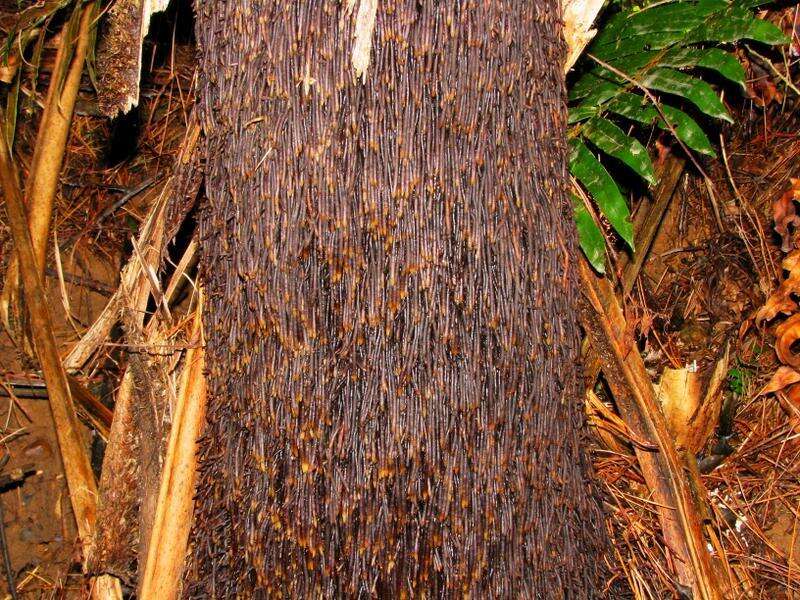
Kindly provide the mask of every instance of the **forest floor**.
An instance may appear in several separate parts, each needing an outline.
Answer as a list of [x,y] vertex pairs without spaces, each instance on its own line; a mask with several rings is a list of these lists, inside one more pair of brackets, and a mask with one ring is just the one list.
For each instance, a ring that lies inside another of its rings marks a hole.
[[[800,135],[792,99],[774,95],[770,85],[753,85],[760,92],[738,106],[738,122],[721,132],[726,161],[707,164],[708,180],[689,165],[683,173],[632,292],[621,298],[626,320],[655,383],[666,367],[691,374],[694,394],[704,394],[718,365],[720,411],[696,456],[711,513],[705,517],[719,540],[711,552],[730,581],[731,597],[800,598],[800,401],[790,355],[776,356],[776,328],[789,314],[759,323],[757,315],[787,275],[781,264],[800,244],[800,218],[794,221],[794,200],[800,200],[800,186],[789,179],[800,174]],[[130,240],[170,169],[191,110],[194,60],[192,44],[171,41],[175,15],[169,14],[146,45],[141,106],[130,115],[111,123],[97,111],[95,95],[87,79],[82,86],[57,200],[55,230],[60,253],[49,252],[47,285],[58,343],[64,352],[95,320],[119,282],[120,269],[132,251]],[[0,488],[4,530],[14,579],[20,598],[79,598],[81,585],[73,519],[41,376],[25,353],[3,332],[0,336],[0,441],[10,458],[0,474],[22,470],[25,480]],[[615,420],[613,397],[601,381],[594,389],[596,396],[594,466],[607,492],[608,527],[615,544],[607,590],[611,597],[663,598],[680,594],[670,573],[672,565],[630,443],[623,433],[602,434],[603,424]],[[84,383],[111,408],[127,352],[111,340],[92,364]],[[28,96],[17,131],[18,156],[30,158],[35,144],[39,91]],[[9,231],[0,210],[0,272],[4,272],[11,246]],[[99,471],[103,441],[87,426],[82,432]],[[4,578],[0,575],[0,598],[8,597]],[[662,162],[678,150],[661,149]],[[112,211],[106,210],[128,195],[127,201]],[[634,209],[644,203],[633,197]]]

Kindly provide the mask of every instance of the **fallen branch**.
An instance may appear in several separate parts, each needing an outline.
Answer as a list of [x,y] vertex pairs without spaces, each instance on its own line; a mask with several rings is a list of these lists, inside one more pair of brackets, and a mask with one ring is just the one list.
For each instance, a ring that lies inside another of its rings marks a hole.
[[[621,270],[621,282],[623,297],[627,296],[632,290],[635,282],[639,275],[657,234],[664,216],[672,201],[685,168],[685,160],[670,154],[658,174],[658,184],[651,200],[643,199],[646,204],[639,209],[634,219],[635,245],[636,251],[632,261],[624,254],[620,257],[619,266]],[[597,354],[590,345],[585,345],[584,370],[587,387],[592,388],[600,371],[600,365]]]
[[663,415],[658,407],[653,387],[633,339],[626,332],[626,324],[620,307],[608,280],[597,276],[584,261],[578,261],[584,297],[581,308],[582,321],[592,345],[598,352],[604,373],[614,396],[621,416],[631,433],[655,452],[636,443],[634,450],[658,513],[666,545],[676,558],[677,581],[691,588],[696,598],[715,600],[722,598],[716,574],[704,538],[700,509],[692,492],[692,486],[684,472],[686,465],[678,455]]

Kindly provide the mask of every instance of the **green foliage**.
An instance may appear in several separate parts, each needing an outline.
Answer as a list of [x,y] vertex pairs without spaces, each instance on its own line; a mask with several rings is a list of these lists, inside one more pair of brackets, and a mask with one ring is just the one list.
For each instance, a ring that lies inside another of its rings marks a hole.
[[605,249],[605,239],[602,233],[596,225],[584,202],[581,198],[575,197],[573,199],[574,218],[578,232],[579,242],[582,250],[590,262],[597,271],[601,273],[605,273],[605,265],[604,261]]
[[632,249],[633,247],[633,234],[632,225],[629,219],[630,214],[624,198],[620,192],[613,179],[584,143],[576,139],[571,141],[570,164],[570,169],[574,177],[583,184],[586,189],[595,199],[600,209],[614,228]]
[[[712,120],[733,121],[716,90],[702,77],[704,73],[712,72],[742,88],[745,84],[745,72],[735,55],[721,46],[747,39],[766,44],[780,44],[789,41],[776,26],[755,16],[753,8],[764,4],[764,0],[668,0],[642,8],[635,6],[622,10],[605,22],[583,58],[583,72],[570,88],[570,169],[616,233],[633,249],[633,235],[627,203],[618,185],[603,163],[609,157],[615,158],[650,185],[655,183],[654,169],[647,150],[631,133],[643,127],[656,127],[671,132],[688,150],[712,157],[717,156],[707,135],[691,114],[704,114]],[[588,210],[575,210],[581,247],[597,271],[604,271],[604,244],[598,249],[598,240],[604,240],[602,232]]]
[[729,369],[728,374],[728,385],[730,392],[740,397],[744,395],[752,377],[752,370],[748,368],[740,362],[738,360],[735,366]]

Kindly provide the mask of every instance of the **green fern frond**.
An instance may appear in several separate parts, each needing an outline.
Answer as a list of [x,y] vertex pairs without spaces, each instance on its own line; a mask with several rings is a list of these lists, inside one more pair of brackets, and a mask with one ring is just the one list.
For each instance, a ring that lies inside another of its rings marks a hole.
[[[709,70],[744,88],[745,72],[735,55],[722,47],[746,39],[770,45],[788,43],[786,36],[774,25],[757,17],[753,10],[765,0],[673,0],[620,12],[607,20],[589,48],[584,59],[585,71],[569,90],[570,111],[569,116],[571,145],[570,170],[620,237],[633,249],[633,235],[627,203],[613,178],[602,164],[603,156],[610,156],[620,161],[649,184],[655,184],[653,166],[644,146],[616,123],[660,128],[675,134],[680,142],[690,150],[709,156],[717,156],[703,128],[684,109],[688,107],[713,119],[731,122],[731,117],[716,90],[700,76]],[[597,241],[603,235],[587,210],[585,214],[575,209],[581,246],[596,269],[603,271],[603,252],[598,257]]]
[[585,188],[595,200],[602,213],[606,217],[613,228],[628,245],[632,249],[634,248],[633,233],[629,210],[626,202],[613,178],[587,147],[580,140],[572,140],[569,166],[573,175]]

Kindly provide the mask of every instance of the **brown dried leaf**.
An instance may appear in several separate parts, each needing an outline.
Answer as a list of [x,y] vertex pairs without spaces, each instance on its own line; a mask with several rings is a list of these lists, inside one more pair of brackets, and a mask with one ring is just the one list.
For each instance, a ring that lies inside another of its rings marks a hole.
[[800,384],[794,384],[783,392],[776,394],[776,396],[789,417],[789,423],[793,430],[796,434],[800,433]]
[[782,264],[783,269],[789,273],[781,283],[778,289],[770,296],[765,304],[756,314],[756,323],[760,326],[763,322],[772,320],[779,314],[791,314],[798,311],[798,303],[792,298],[792,294],[800,294],[800,251],[795,250],[786,256]]
[[785,393],[785,397],[789,400],[791,404],[800,410],[800,385],[793,385],[787,389]]
[[757,106],[762,107],[768,106],[773,102],[779,103],[783,101],[783,95],[774,82],[768,78],[761,77],[755,80],[750,86],[748,90],[749,95]]
[[776,392],[784,389],[793,384],[800,382],[800,374],[793,368],[786,366],[780,366],[770,380],[761,391],[758,395],[762,395]]
[[800,354],[795,353],[792,349],[792,345],[800,338],[800,314],[794,314],[776,328],[776,352],[780,361],[796,368],[800,368]]
[[794,246],[792,233],[789,229],[790,225],[794,230],[800,223],[800,216],[797,215],[796,210],[795,201],[800,199],[800,179],[790,178],[791,186],[773,205],[773,210],[774,226],[775,230],[781,237],[782,242],[781,247],[782,251],[786,253],[790,252]]

